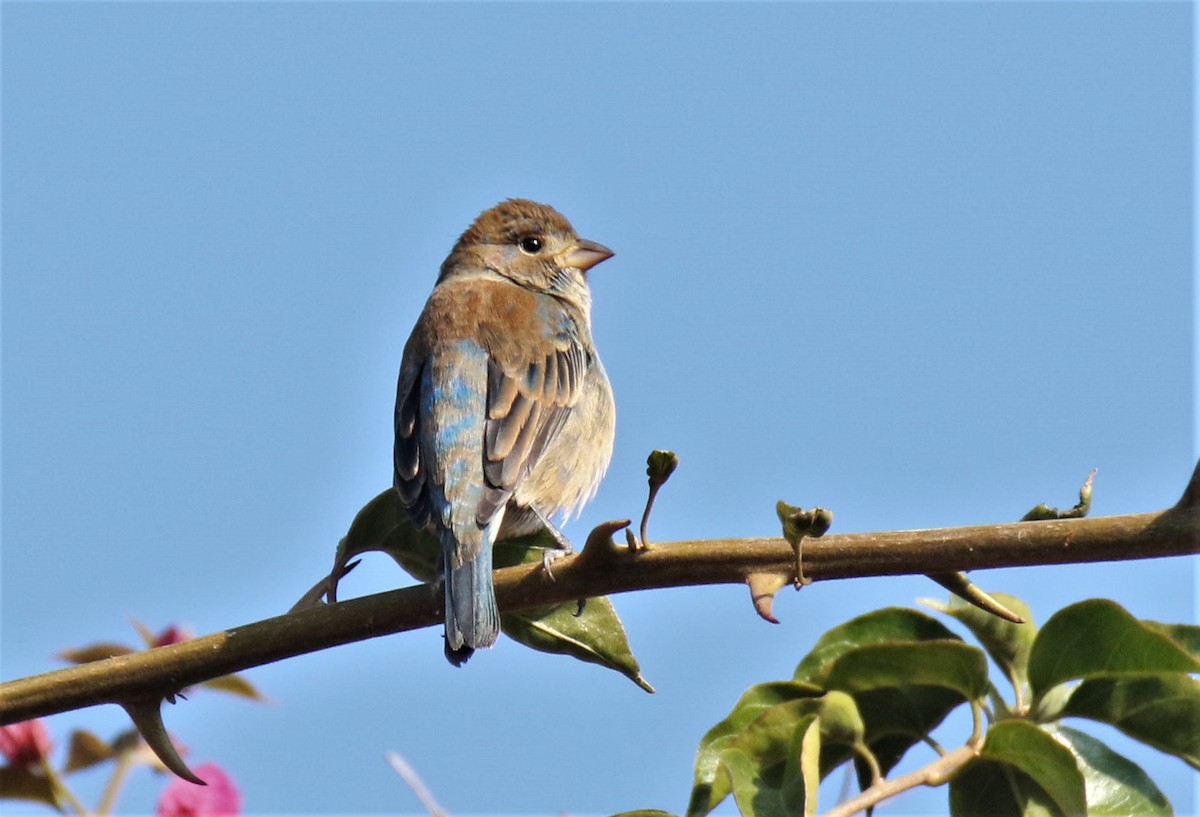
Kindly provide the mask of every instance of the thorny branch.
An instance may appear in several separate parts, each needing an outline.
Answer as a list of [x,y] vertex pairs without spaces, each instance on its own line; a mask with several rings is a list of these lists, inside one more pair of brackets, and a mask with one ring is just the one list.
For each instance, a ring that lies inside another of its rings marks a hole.
[[[441,595],[418,585],[267,619],[176,644],[84,664],[0,684],[0,725],[106,703],[128,706],[166,699],[188,686],[234,672],[347,643],[439,624],[442,620]],[[1150,513],[936,529],[866,533],[829,534],[805,543],[804,566],[806,577],[814,581],[901,574],[933,574],[989,568],[1146,559],[1200,553],[1200,464],[1180,501],[1170,509]],[[502,569],[495,573],[496,596],[502,610],[517,610],[567,603],[584,598],[664,587],[750,582],[751,577],[775,573],[785,583],[795,576],[796,553],[782,537],[681,541],[635,550],[613,544],[605,535],[582,552],[555,562],[553,581],[537,563]],[[605,523],[596,532],[615,533],[628,523]]]

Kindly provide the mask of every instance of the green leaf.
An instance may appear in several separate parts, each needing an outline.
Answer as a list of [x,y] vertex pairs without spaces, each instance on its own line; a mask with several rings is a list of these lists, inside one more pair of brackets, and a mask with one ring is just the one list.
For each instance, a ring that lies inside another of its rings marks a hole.
[[1094,478],[1097,470],[1093,469],[1086,478],[1079,492],[1079,502],[1072,508],[1066,511],[1051,508],[1044,503],[1037,505],[1024,515],[1020,521],[1035,521],[1080,518],[1086,516],[1090,509]]
[[102,739],[93,733],[80,729],[76,729],[70,735],[67,759],[64,766],[63,771],[67,773],[90,767],[116,756],[117,752]]
[[[800,752],[799,744],[794,744],[798,730],[808,727],[812,715],[820,718],[822,742],[818,747],[821,773],[826,773],[848,757],[848,746],[860,742],[863,726],[851,696],[837,692],[814,698],[809,687],[781,682],[750,689],[729,717],[706,735],[698,754],[696,780],[687,814],[692,816],[707,814],[729,794],[733,778],[721,772],[726,752],[732,750],[737,755],[732,762],[738,770],[746,771],[745,761],[748,757],[756,766],[754,785],[776,790],[780,789],[789,752]],[[792,790],[803,782],[791,781]],[[747,783],[743,775],[743,793]],[[756,711],[758,716],[747,721]]]
[[134,648],[121,644],[106,642],[101,642],[74,649],[64,649],[57,654],[58,659],[77,664],[82,664],[128,654],[135,652]]
[[997,592],[990,594],[999,602],[1025,619],[1025,624],[1016,624],[1000,618],[952,596],[948,605],[935,605],[936,609],[954,617],[964,624],[980,642],[991,657],[1019,690],[1027,681],[1027,672],[1030,650],[1037,634],[1029,608],[1021,599],[1004,593]]
[[1200,769],[1200,681],[1180,673],[1161,673],[1138,676],[1103,677],[1084,680],[1073,692],[1062,712],[1063,716],[1083,717],[1110,724],[1135,739],[1180,758],[1194,768]]
[[[822,742],[822,733],[826,725],[824,716],[819,716],[805,728],[798,729],[793,736],[785,763],[780,788],[780,800],[788,815],[802,814],[806,817],[815,817],[817,810]],[[853,701],[847,696],[846,703],[853,708]],[[837,731],[835,726],[831,732]]]
[[502,631],[511,638],[533,649],[549,653],[569,655],[579,660],[599,665],[621,673],[647,692],[653,693],[654,689],[641,675],[639,665],[631,650],[622,624],[610,600],[605,597],[589,599],[583,613],[576,616],[577,604],[559,606],[547,612],[525,611],[501,614]]
[[373,551],[381,551],[392,557],[400,566],[420,581],[431,582],[437,578],[440,545],[436,537],[427,531],[419,531],[413,527],[395,491],[389,488],[370,500],[354,518],[346,535],[339,544],[337,552],[338,565],[344,564],[354,557]]
[[53,786],[45,776],[30,769],[5,766],[0,766],[0,799],[19,799],[42,803],[57,809],[58,805]]
[[1018,769],[1031,778],[1048,794],[1062,811],[1069,815],[1083,814],[1087,811],[1082,777],[1071,753],[1038,726],[1018,719],[998,722],[989,729],[981,755],[988,759],[1003,762]]
[[957,640],[944,640],[919,643],[875,644],[848,650],[832,664],[824,681],[826,688],[855,692],[887,687],[932,686],[945,688],[956,692],[966,700],[974,700],[984,696],[988,689],[986,658],[981,650]]
[[819,699],[819,713],[822,734],[827,741],[850,746],[858,745],[862,742],[865,730],[864,722],[853,697],[841,691],[831,690]]
[[778,784],[770,785],[761,777],[761,768],[754,758],[737,748],[728,748],[720,754],[720,769],[726,788],[732,792],[742,817],[777,815],[783,816],[786,812],[778,791]]
[[637,810],[625,812],[612,816],[615,817],[675,817],[673,813],[661,810],[651,809],[641,809]]
[[951,780],[949,788],[949,804],[951,817],[1080,817],[1066,814],[1055,806],[1051,797],[1026,775],[1003,763],[981,759],[972,762]]
[[[912,746],[919,742],[957,706],[986,687],[986,660],[980,651],[965,644],[939,620],[917,610],[891,607],[867,613],[826,632],[800,663],[795,672],[795,679],[851,692],[865,724],[865,741],[886,774]],[[870,785],[870,769],[858,759],[854,760],[862,786]],[[929,654],[921,652],[922,647],[937,644]],[[871,652],[881,646],[895,652]],[[900,665],[889,664],[892,659],[903,660]]]
[[1156,628],[1136,619],[1116,603],[1100,598],[1073,604],[1058,612],[1044,625],[1034,641],[1029,660],[1029,678],[1035,696],[1039,698],[1055,685],[1070,680],[1096,675],[1117,673],[1200,672],[1200,660],[1192,656],[1173,639]]
[[[438,580],[441,545],[431,532],[414,528],[395,491],[389,488],[375,497],[357,514],[338,549],[339,564],[356,557],[372,551],[384,552],[416,579],[428,583]],[[558,545],[548,531],[543,530],[535,534],[501,540],[494,545],[493,564],[496,569],[541,560],[546,549],[554,549]]]
[[202,682],[199,686],[233,695],[250,699],[259,702],[267,702],[267,698],[261,694],[257,688],[242,675],[238,674],[230,674]]
[[720,755],[743,730],[769,709],[779,704],[804,698],[812,698],[820,695],[822,690],[809,684],[782,681],[760,684],[749,688],[740,698],[727,717],[710,729],[701,740],[697,753],[693,788],[686,813],[690,817],[697,817],[708,813],[729,794],[728,778],[719,774]]
[[[887,687],[855,693],[854,698],[865,725],[864,741],[875,756],[882,774],[889,772],[913,746],[919,743],[941,723],[949,712],[964,703],[963,695],[945,687],[908,685],[903,687]],[[871,784],[871,769],[857,757],[855,763],[860,785],[863,789]]]
[[793,676],[794,680],[824,686],[826,677],[839,657],[850,650],[868,645],[943,640],[961,640],[941,622],[921,612],[907,608],[890,607],[867,613],[826,632],[798,665]]
[[1178,645],[1185,650],[1194,658],[1200,660],[1200,626],[1184,624],[1168,624],[1143,620],[1143,624],[1169,637]]
[[1126,758],[1114,752],[1100,741],[1086,734],[1064,726],[1042,727],[1071,751],[1084,778],[1088,817],[1127,817],[1132,814],[1141,817],[1171,817],[1174,812],[1168,800],[1141,768]]
[[[110,746],[117,755],[136,751],[142,744],[142,737],[136,726],[118,733],[110,742]],[[179,748],[183,750],[182,743]],[[165,770],[165,766],[160,767]]]
[[[726,774],[739,810],[744,817],[790,817],[795,814],[792,803],[797,795],[795,778],[788,775],[788,797],[786,803],[783,792],[785,771],[790,765],[789,759],[798,759],[802,751],[804,737],[810,727],[816,726],[817,717],[814,713],[795,718],[787,718],[777,715],[763,716],[761,728],[751,728],[733,745],[720,754],[721,768]],[[812,701],[796,701],[776,708],[795,708]]]
[[821,720],[822,740],[843,745],[854,745],[861,739],[862,723],[851,697],[840,692],[832,692],[818,698],[803,698],[779,704],[767,710],[733,738],[730,744],[756,758],[768,771],[785,759],[794,736],[798,728],[807,726],[809,715],[817,715]]
[[1040,728],[1026,721],[1008,720],[997,723],[989,730],[981,754],[950,782],[951,813],[957,817],[964,815],[1026,815],[1049,814],[1071,817],[1087,813],[1084,781],[1071,752]]
[[[849,650],[833,663],[825,682],[829,687],[853,693],[865,725],[865,743],[875,756],[882,773],[890,771],[913,745],[923,740],[948,712],[965,701],[983,697],[988,687],[986,658],[979,649],[954,639],[919,643],[879,644]],[[872,781],[870,767],[856,756],[855,767],[860,787],[866,788]]]
[[[654,689],[641,675],[639,665],[631,650],[624,627],[611,601],[606,597],[588,599],[581,613],[576,602],[540,610],[527,610],[501,614],[501,627],[505,634],[526,646],[543,652],[566,655],[620,672],[646,691],[653,693]],[[556,543],[547,530],[535,534],[502,540],[496,544],[493,557],[494,565],[499,568],[521,564],[542,562],[546,550],[554,548]]]
[[1050,689],[1037,703],[1036,707],[1032,708],[1028,717],[1033,722],[1043,724],[1059,720],[1063,717],[1062,712],[1074,689],[1071,685],[1061,684]]
[[155,634],[146,627],[141,621],[134,619],[132,623],[142,639],[144,643],[145,648],[149,649],[154,646],[156,638]]
[[[543,652],[566,655],[620,672],[647,692],[655,691],[640,674],[640,667],[633,654],[624,628],[609,599],[602,597],[589,600],[580,614],[576,603],[547,608],[502,613],[501,630],[518,643]],[[338,548],[336,565],[344,565],[354,558],[371,551],[383,551],[412,576],[423,582],[437,581],[441,545],[431,533],[414,528],[395,491],[389,488],[375,497],[358,513]],[[501,540],[494,545],[493,564],[497,568],[542,561],[546,550],[558,547],[552,535],[544,529],[534,534]]]

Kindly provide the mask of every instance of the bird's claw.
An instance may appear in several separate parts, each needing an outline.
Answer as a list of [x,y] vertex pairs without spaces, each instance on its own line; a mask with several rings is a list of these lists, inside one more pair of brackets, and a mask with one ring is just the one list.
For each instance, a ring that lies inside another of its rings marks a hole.
[[572,554],[573,552],[568,543],[567,548],[560,550],[548,549],[543,552],[542,561],[542,568],[552,582],[556,580],[551,567],[552,563]]

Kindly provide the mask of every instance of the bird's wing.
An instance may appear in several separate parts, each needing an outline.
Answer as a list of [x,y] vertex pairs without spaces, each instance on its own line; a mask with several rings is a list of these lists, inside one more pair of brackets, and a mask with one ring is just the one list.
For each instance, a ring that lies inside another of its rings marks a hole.
[[411,357],[406,353],[399,375],[395,413],[394,484],[403,505],[408,509],[413,524],[419,529],[424,528],[430,520],[432,511],[426,486],[420,442],[420,383],[424,376],[427,362],[422,356],[415,355]]
[[593,360],[580,340],[574,322],[565,313],[559,314],[520,344],[503,344],[493,349],[488,361],[488,394],[483,467],[486,489],[478,511],[478,519],[482,525],[509,498],[517,485],[536,464],[550,442],[558,433],[569,412],[578,402],[586,374]]
[[485,417],[487,412],[488,356],[483,346],[472,338],[458,338],[423,349],[418,344],[407,349],[401,368],[395,416],[394,484],[415,525],[422,527],[435,517],[443,530],[451,530],[462,547],[462,558],[469,559],[477,552],[482,528],[491,519],[483,519],[476,525],[476,509],[483,503],[486,490],[483,474]]
[[579,399],[592,360],[573,318],[553,299],[506,284],[479,286],[472,290],[452,286],[438,287],[406,348],[399,378],[395,416],[394,482],[400,497],[418,528],[436,516],[445,528],[453,528],[467,546],[476,538],[467,527],[488,525],[538,460]]

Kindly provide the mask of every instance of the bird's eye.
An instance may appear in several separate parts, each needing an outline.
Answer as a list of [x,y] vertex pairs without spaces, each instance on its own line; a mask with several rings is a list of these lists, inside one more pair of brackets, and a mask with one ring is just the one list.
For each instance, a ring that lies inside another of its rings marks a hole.
[[529,255],[536,255],[544,248],[544,241],[540,236],[534,235],[522,236],[518,241],[518,245],[521,251]]

